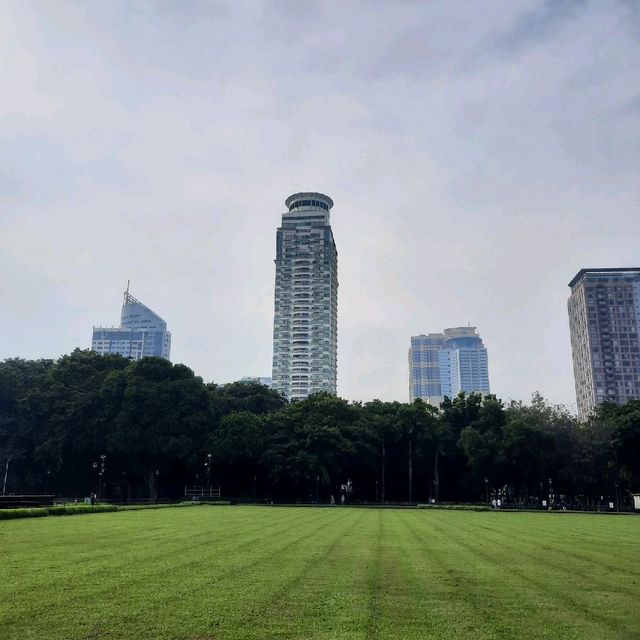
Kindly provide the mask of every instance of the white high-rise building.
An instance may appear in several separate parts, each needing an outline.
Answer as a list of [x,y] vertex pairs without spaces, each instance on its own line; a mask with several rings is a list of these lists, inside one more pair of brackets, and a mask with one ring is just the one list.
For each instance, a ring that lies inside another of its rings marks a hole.
[[276,252],[275,304],[273,344],[273,388],[285,395],[288,399],[302,399],[315,392],[326,391],[335,394],[337,377],[337,252],[330,223],[330,211],[334,203],[331,198],[320,193],[305,192],[292,195],[284,202],[288,212],[282,214],[282,225],[277,229]]

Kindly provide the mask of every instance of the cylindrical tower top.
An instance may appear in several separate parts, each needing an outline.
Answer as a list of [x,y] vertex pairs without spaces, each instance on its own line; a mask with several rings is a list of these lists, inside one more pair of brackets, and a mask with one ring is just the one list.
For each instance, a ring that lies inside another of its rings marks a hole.
[[286,199],[285,204],[289,211],[299,207],[317,207],[322,209],[329,210],[333,207],[334,202],[330,197],[321,193],[313,192],[301,192],[291,195]]

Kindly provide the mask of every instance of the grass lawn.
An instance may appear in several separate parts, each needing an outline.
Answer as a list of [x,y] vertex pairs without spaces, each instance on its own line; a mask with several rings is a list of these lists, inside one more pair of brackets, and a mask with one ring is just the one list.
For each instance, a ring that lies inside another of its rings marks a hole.
[[562,514],[532,514],[342,508],[200,507],[0,521],[0,639],[57,639],[222,640],[240,638],[358,639],[395,638],[505,639],[532,638],[596,640],[640,638],[640,517]]

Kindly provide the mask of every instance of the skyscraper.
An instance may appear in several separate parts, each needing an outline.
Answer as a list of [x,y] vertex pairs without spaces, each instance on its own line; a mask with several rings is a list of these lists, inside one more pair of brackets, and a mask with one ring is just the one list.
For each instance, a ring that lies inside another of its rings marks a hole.
[[121,313],[120,327],[93,327],[92,350],[100,354],[120,354],[135,361],[148,356],[158,356],[166,359],[170,359],[171,334],[167,329],[167,324],[162,318],[131,295],[127,286],[124,297]]
[[288,211],[282,214],[282,225],[277,229],[276,244],[276,264],[272,378],[274,388],[290,399],[302,399],[315,392],[326,391],[336,394],[337,364],[337,252],[330,223],[330,211],[333,205],[333,200],[324,194],[306,192],[293,194],[285,202]]
[[437,407],[442,400],[442,388],[440,374],[439,354],[442,347],[443,339],[443,333],[431,333],[427,335],[412,336],[409,354],[410,400],[412,403],[417,397]]
[[578,414],[579,419],[585,420],[597,405],[605,401],[623,405],[628,399],[640,399],[640,349],[638,339],[638,328],[640,324],[640,268],[598,268],[580,270],[569,284],[571,292],[568,302],[568,311]]
[[446,396],[453,398],[460,392],[490,394],[487,351],[475,327],[457,327],[445,329],[443,333],[435,333],[411,337],[411,345],[409,355],[410,401],[420,398],[437,407]]

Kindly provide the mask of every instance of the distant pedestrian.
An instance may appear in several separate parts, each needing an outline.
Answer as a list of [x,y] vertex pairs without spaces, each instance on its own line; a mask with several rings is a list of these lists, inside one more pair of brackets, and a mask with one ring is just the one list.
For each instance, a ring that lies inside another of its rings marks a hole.
[[331,505],[335,505],[335,499],[333,494],[331,494],[330,499],[330,503]]
[[501,500],[499,497],[496,502],[496,505],[497,509],[500,509],[502,504]]
[[90,499],[91,501],[91,506],[95,506],[96,499],[96,495],[94,491],[93,493],[92,491]]
[[340,500],[342,505],[346,504],[345,503],[345,496],[346,495],[342,494]]
[[491,500],[491,505],[494,510],[495,510],[497,506],[497,502],[495,498]]

